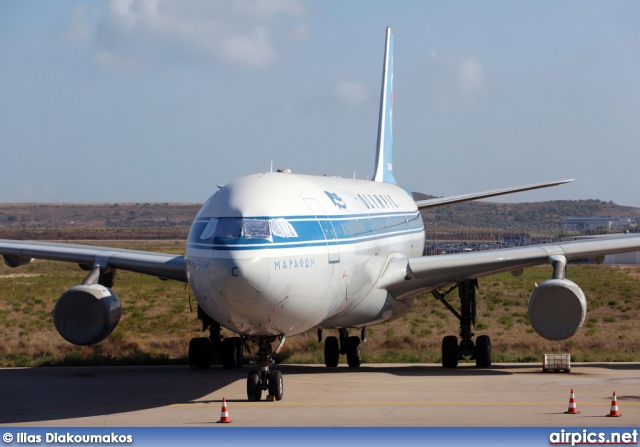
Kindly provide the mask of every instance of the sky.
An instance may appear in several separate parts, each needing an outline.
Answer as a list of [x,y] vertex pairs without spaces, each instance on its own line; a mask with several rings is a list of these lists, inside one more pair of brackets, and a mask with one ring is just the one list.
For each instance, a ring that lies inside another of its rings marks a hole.
[[204,202],[218,187],[241,176],[278,167],[301,173],[369,179],[373,173],[385,31],[390,25],[394,33],[394,176],[404,189],[442,196],[569,178],[577,179],[569,185],[497,198],[492,201],[528,201],[596,199],[640,207],[640,1],[436,1],[188,0],[39,1],[1,0],[0,11],[0,202]]

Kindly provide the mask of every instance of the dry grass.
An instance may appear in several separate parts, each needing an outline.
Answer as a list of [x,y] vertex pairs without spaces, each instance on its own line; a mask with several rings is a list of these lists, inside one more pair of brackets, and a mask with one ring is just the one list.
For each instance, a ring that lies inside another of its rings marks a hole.
[[[579,333],[569,340],[558,342],[545,340],[535,333],[529,323],[527,312],[528,298],[535,282],[540,283],[551,276],[550,266],[527,269],[519,278],[506,274],[481,279],[479,291],[475,335],[491,335],[494,362],[512,362],[541,361],[544,353],[571,352],[573,361],[640,361],[640,333],[633,328],[640,315],[640,266],[569,265],[568,277],[581,285],[587,296],[588,303],[587,320]],[[459,333],[459,324],[456,318],[430,295],[423,295],[406,316],[393,322],[368,328],[368,341],[363,345],[363,360],[367,362],[441,362],[441,341],[444,336]],[[289,362],[322,362],[322,347],[313,332],[288,340],[282,358]],[[451,302],[456,307],[454,291]]]
[[[50,314],[57,299],[66,289],[81,282],[86,274],[75,265],[45,261],[38,261],[18,269],[0,268],[0,366],[20,366],[70,364],[118,364],[185,363],[189,338],[200,335],[200,323],[189,306],[190,291],[182,284],[126,272],[118,272],[114,289],[123,302],[123,315],[119,326],[109,338],[94,347],[76,347],[65,342],[56,332]],[[546,341],[533,332],[527,318],[527,300],[535,282],[539,283],[550,277],[550,267],[529,268],[519,279],[506,274],[480,280],[476,333],[491,335],[495,362],[540,361],[544,352],[571,352],[573,361],[640,361],[640,332],[634,329],[640,314],[640,266],[612,266],[570,265],[567,276],[578,283],[586,293],[589,305],[587,320],[580,333],[570,340],[562,342]],[[368,340],[363,346],[363,362],[439,362],[442,336],[458,333],[458,322],[444,307],[429,294],[419,298],[407,316],[393,322],[368,328]],[[279,357],[280,361],[303,363],[323,363],[323,344],[317,341],[315,331],[288,339]],[[121,243],[128,248],[153,250],[180,253],[184,246],[179,241],[134,242]],[[114,245],[102,240],[101,245]]]
[[[122,317],[118,328],[103,343],[90,347],[78,347],[69,344],[58,335],[53,324],[51,313],[58,297],[68,288],[81,282],[86,274],[75,265],[48,261],[38,261],[18,269],[10,269],[4,266],[0,267],[0,318],[3,323],[0,327],[0,366],[22,366],[48,364],[157,363],[186,362],[186,348],[191,337],[198,336],[199,323],[196,319],[195,312],[190,313],[190,291],[183,284],[171,281],[161,281],[155,278],[123,271],[117,271],[115,290],[123,303]],[[171,241],[132,241],[120,243],[100,241],[100,245],[105,245],[179,253],[183,250],[183,242]]]

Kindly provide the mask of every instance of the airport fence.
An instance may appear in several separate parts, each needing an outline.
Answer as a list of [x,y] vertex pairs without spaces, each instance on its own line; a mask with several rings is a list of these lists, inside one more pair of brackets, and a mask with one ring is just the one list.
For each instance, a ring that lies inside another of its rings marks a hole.
[[549,243],[592,236],[598,236],[610,234],[620,234],[631,230],[588,229],[562,224],[530,225],[520,225],[496,227],[492,226],[463,226],[441,225],[434,223],[425,223],[426,240],[424,255],[441,255],[455,253],[500,249]]

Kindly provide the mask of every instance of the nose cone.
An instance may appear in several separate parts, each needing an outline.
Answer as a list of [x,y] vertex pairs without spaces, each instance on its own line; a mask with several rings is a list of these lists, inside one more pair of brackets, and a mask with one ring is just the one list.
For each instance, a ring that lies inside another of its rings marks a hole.
[[242,256],[242,252],[223,252],[223,257],[215,257],[212,259],[213,267],[210,271],[209,279],[218,296],[230,301],[244,301],[252,299],[256,297],[266,288],[269,281],[270,273],[268,258],[264,257],[246,256]]
[[[228,328],[240,333],[248,333],[268,321],[268,309],[273,309],[270,298],[270,279],[272,264],[269,257],[273,243],[269,216],[283,214],[277,210],[270,210],[265,195],[279,197],[276,190],[260,183],[263,175],[254,175],[240,179],[222,187],[205,203],[195,219],[190,231],[185,255],[189,282],[203,310],[216,321]],[[280,197],[275,203],[281,203]]]

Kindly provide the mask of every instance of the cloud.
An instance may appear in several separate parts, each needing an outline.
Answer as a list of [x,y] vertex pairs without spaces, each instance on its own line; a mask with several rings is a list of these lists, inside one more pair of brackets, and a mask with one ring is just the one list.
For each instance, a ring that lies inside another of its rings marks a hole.
[[276,52],[267,40],[267,32],[264,28],[256,27],[252,36],[242,35],[225,39],[223,43],[223,48],[227,57],[236,62],[258,67],[265,66],[276,60]]
[[74,7],[72,14],[71,22],[64,31],[63,36],[70,42],[78,44],[85,44],[91,41],[95,33],[95,25],[92,20],[87,20],[88,17],[92,16],[92,11],[85,5],[81,4]]
[[339,100],[352,107],[358,106],[367,101],[369,94],[365,86],[361,83],[355,82],[343,81],[336,84],[336,94]]
[[[112,0],[106,4],[100,4],[91,11],[79,9],[75,11],[67,34],[91,42],[97,64],[128,66],[165,60],[199,62],[213,61],[257,67],[264,67],[277,60],[279,44],[284,44],[288,39],[299,40],[303,38],[306,27],[306,11],[302,0],[193,0],[187,1],[163,0]],[[86,35],[93,30],[92,39]]]
[[243,1],[232,1],[230,7],[239,14],[250,17],[254,20],[270,20],[282,14],[287,15],[293,15],[300,16],[305,12],[301,2],[297,0],[245,0]]
[[483,66],[478,60],[471,58],[465,60],[460,64],[459,71],[459,82],[462,89],[468,92],[475,92],[480,90],[483,85]]

